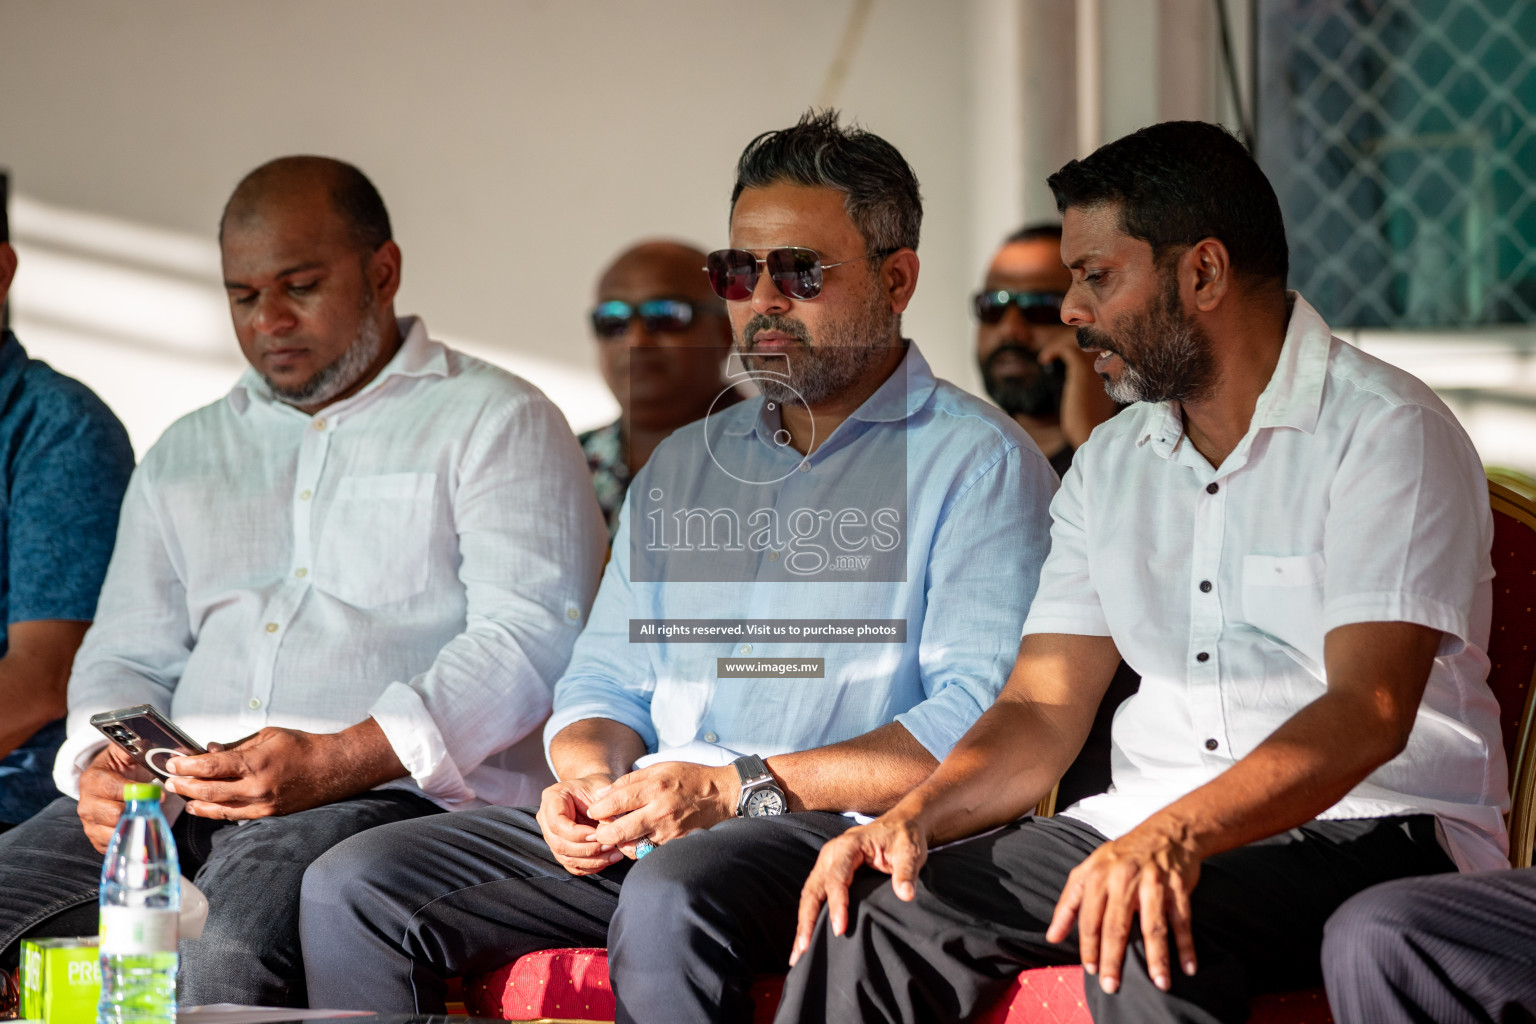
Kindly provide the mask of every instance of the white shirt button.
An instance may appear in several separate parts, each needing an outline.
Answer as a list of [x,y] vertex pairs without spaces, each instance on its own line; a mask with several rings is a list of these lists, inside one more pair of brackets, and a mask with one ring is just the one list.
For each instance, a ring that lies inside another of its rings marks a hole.
[[581,612],[578,608],[572,607],[567,610],[567,618],[573,621],[579,620],[581,616]]
[[740,653],[746,655],[752,653],[752,646],[749,644],[743,644],[740,649]]
[[317,431],[325,431],[327,424],[324,418],[313,420],[313,428]]
[[713,743],[718,742],[718,736],[715,732],[711,731],[705,734],[704,738],[706,742]]
[[294,576],[298,578],[303,578],[307,576],[307,568],[299,568],[295,570]]
[[254,710],[259,709],[262,705],[261,700],[253,697],[248,702],[248,707]]
[[770,551],[768,557],[770,562],[776,562],[779,557],[779,553],[776,551]]
[[278,631],[279,627],[277,623],[273,622],[270,622],[265,625],[265,631],[270,634]]
[[808,462],[802,462],[798,467],[801,472],[807,472],[811,469]]
[[313,493],[307,489],[300,492],[299,497],[301,501],[306,501],[310,499]]

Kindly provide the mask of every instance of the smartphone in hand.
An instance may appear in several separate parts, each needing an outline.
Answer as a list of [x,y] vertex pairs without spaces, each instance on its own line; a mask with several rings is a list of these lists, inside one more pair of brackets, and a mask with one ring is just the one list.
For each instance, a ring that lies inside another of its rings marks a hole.
[[160,777],[171,776],[162,766],[170,757],[207,752],[149,703],[97,714],[89,722],[138,763]]

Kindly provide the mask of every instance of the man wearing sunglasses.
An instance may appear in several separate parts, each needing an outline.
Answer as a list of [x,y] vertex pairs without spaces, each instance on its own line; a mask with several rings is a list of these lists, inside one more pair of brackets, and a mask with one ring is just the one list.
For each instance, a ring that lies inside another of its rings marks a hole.
[[658,444],[678,427],[704,417],[718,399],[723,407],[735,401],[735,393],[722,374],[732,335],[723,305],[699,270],[706,254],[691,246],[664,240],[636,244],[616,258],[600,276],[590,322],[597,342],[601,374],[622,409],[619,420],[578,436],[592,473],[597,498],[612,535],[616,533],[620,509],[632,477],[643,467]]
[[591,621],[560,684],[545,738],[557,777],[538,810],[488,809],[454,821],[408,823],[340,846],[307,875],[304,944],[314,1005],[441,1013],[445,979],[554,946],[608,946],[619,1021],[750,1021],[752,977],[785,969],[797,895],[822,843],[855,823],[842,812],[879,813],[925,777],[996,695],[1036,584],[1056,474],[1024,433],[994,407],[933,376],[916,345],[903,340],[898,322],[916,287],[921,209],[916,177],[893,146],[826,113],[754,140],[739,159],[728,247],[699,265],[727,306],[744,367],[763,394],[677,431],[658,448],[631,488]]
[[977,358],[986,393],[1030,435],[1061,476],[1070,465],[1074,451],[1086,441],[1093,428],[1116,413],[1118,406],[1108,397],[1088,355],[1076,344],[1075,331],[1061,321],[1061,303],[1072,278],[1060,261],[1060,224],[1029,225],[1009,236],[991,262],[982,290],[972,297],[972,310],[977,319]]

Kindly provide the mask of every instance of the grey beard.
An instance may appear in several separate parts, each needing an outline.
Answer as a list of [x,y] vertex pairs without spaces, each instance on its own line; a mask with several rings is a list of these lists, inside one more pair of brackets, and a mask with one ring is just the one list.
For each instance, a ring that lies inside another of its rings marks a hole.
[[[758,313],[745,326],[737,343],[745,366],[754,373],[754,382],[767,399],[781,403],[798,402],[813,406],[846,391],[889,354],[896,316],[882,296],[876,292],[861,317],[825,328],[821,341],[814,340],[802,322],[785,317]],[[799,344],[787,352],[788,380],[784,379],[784,363],[775,356],[751,352],[748,346],[755,333],[772,329],[793,337]]]
[[[1145,402],[1194,401],[1208,393],[1218,380],[1209,337],[1194,320],[1180,309],[1176,280],[1170,277],[1162,295],[1151,303],[1149,309],[1114,325],[1117,338],[1137,338],[1134,363],[1119,347],[1111,349],[1121,356],[1123,368],[1118,382],[1106,382],[1106,394],[1121,405]],[[1079,339],[1103,337],[1097,330],[1079,327]]]
[[1140,357],[1136,365],[1126,361],[1118,381],[1106,382],[1106,392],[1111,399],[1122,405],[1144,402],[1188,401],[1207,391],[1210,368],[1210,356],[1202,334],[1187,322],[1173,327],[1157,348]]
[[275,397],[291,405],[324,405],[354,385],[377,359],[383,348],[383,333],[376,318],[365,313],[357,337],[338,359],[317,371],[308,381],[296,388],[281,388],[269,376],[265,378]]

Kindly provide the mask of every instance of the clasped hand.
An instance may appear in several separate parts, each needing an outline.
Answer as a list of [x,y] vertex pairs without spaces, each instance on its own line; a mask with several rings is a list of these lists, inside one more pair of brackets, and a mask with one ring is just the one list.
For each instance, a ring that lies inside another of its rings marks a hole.
[[684,762],[662,762],[615,779],[600,773],[558,782],[544,791],[537,818],[553,855],[571,874],[584,875],[602,871],[627,856],[634,858],[636,843],[645,838],[659,845],[698,829],[706,829],[733,815],[739,786],[734,767],[716,768]]

